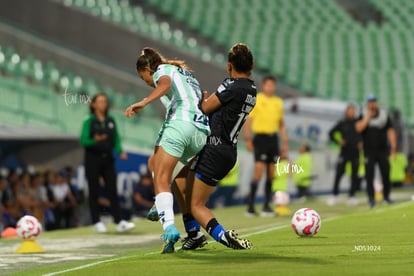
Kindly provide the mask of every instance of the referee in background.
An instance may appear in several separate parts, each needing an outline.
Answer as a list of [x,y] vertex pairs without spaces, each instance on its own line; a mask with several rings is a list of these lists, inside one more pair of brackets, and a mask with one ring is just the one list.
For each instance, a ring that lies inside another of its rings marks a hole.
[[122,150],[120,138],[117,129],[115,121],[108,113],[109,105],[107,96],[103,93],[98,93],[92,97],[90,105],[90,115],[83,123],[80,142],[85,149],[85,170],[89,191],[89,205],[93,224],[96,232],[101,233],[107,232],[107,228],[100,219],[98,201],[99,195],[100,177],[104,182],[104,187],[110,203],[110,209],[115,223],[118,224],[116,228],[117,232],[123,232],[128,231],[134,228],[134,224],[121,219],[121,212],[118,198],[116,177],[115,164],[115,160],[113,156],[113,151],[119,154],[121,159],[127,159],[126,153]]
[[275,95],[277,84],[276,79],[272,76],[266,76],[262,82],[262,92],[257,95],[256,105],[250,114],[245,124],[244,132],[247,150],[254,152],[255,162],[253,179],[250,186],[250,193],[248,199],[248,207],[246,215],[251,216],[257,215],[254,206],[258,184],[264,172],[266,171],[265,188],[265,195],[263,209],[261,213],[262,216],[273,216],[274,212],[269,206],[272,196],[272,183],[274,176],[275,164],[279,155],[279,135],[282,141],[283,148],[287,153],[289,148],[286,128],[283,119],[283,100]]

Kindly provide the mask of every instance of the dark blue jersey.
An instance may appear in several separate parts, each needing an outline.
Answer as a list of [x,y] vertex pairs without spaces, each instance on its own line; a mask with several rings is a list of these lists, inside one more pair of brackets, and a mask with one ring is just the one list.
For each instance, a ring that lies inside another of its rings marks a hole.
[[210,124],[211,134],[208,139],[207,144],[236,144],[240,130],[249,114],[254,107],[256,102],[256,96],[257,92],[255,84],[252,80],[245,78],[226,78],[218,88],[216,94],[221,103],[221,107],[212,113],[210,115]]

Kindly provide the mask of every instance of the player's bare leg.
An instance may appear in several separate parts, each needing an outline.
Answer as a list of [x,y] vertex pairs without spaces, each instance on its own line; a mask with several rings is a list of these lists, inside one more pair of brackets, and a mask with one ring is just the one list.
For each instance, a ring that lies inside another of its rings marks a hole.
[[180,239],[180,234],[174,224],[173,197],[170,186],[170,182],[173,171],[179,159],[170,155],[161,147],[157,147],[153,160],[154,170],[154,188],[156,196],[155,198],[155,202],[160,220],[164,230],[164,232],[161,237],[164,242],[162,253],[170,253],[174,251],[174,244]]

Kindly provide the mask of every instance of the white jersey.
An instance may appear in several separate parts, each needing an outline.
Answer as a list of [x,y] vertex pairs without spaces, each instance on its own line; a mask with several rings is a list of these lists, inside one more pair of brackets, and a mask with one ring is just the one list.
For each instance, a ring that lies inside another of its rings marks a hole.
[[171,88],[168,94],[170,100],[167,109],[165,124],[171,121],[184,121],[193,123],[198,129],[204,130],[209,133],[209,127],[208,118],[201,110],[199,106],[202,96],[202,92],[199,83],[189,71],[173,65],[165,64],[161,64],[157,69],[153,76],[155,85],[157,86],[159,79],[163,76],[168,76],[171,80]]

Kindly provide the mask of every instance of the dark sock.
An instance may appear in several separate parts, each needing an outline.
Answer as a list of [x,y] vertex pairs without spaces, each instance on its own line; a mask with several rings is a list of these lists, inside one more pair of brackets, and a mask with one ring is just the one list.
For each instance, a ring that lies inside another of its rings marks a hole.
[[265,186],[265,192],[264,205],[263,209],[266,210],[270,209],[269,204],[271,200],[272,196],[272,181],[270,179],[266,179]]
[[218,242],[219,242],[227,246],[227,241],[223,240],[222,237],[224,236],[225,230],[222,225],[221,226],[215,218],[212,218],[208,223],[206,227],[206,231]]
[[248,200],[248,206],[249,210],[254,210],[254,206],[256,193],[258,185],[257,181],[252,181],[250,187],[250,192]]
[[183,214],[183,220],[186,232],[190,238],[195,238],[200,230],[200,225],[194,218],[191,213],[186,213],[188,214]]

